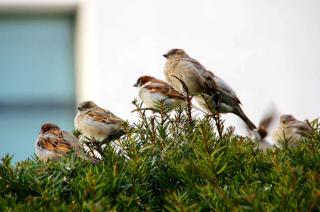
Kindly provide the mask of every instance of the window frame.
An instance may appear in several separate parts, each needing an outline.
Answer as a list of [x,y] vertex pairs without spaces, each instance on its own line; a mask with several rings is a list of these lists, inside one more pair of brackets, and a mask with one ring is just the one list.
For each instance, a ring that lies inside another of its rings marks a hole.
[[74,15],[74,48],[75,86],[75,101],[77,103],[89,97],[92,92],[91,88],[94,83],[90,78],[90,74],[92,74],[93,67],[97,67],[95,61],[92,34],[94,30],[92,28],[94,19],[93,18],[93,1],[79,0],[4,0],[0,0],[0,15],[21,14],[51,14]]
[[41,14],[72,14],[76,13],[79,2],[78,0],[45,0],[47,1],[39,0],[0,0],[0,13],[2,14],[19,13],[29,13],[36,14],[34,13]]

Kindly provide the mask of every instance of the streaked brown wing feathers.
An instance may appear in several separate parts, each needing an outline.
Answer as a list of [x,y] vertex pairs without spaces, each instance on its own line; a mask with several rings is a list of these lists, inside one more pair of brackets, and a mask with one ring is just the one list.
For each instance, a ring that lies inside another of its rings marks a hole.
[[260,122],[259,127],[260,128],[265,128],[265,129],[269,128],[270,125],[274,119],[274,114],[272,114],[266,117]]
[[183,58],[181,59],[189,62],[190,62],[202,73],[204,71],[206,71],[206,68],[200,63],[196,60],[192,58],[188,57],[189,58]]
[[184,100],[187,98],[184,95],[174,89],[174,88],[167,84],[162,82],[158,82],[156,83],[161,83],[161,85],[146,85],[145,88],[149,90],[152,93],[159,93],[169,98],[180,99],[180,100]]
[[72,148],[71,144],[64,140],[63,138],[59,137],[44,137],[42,136],[39,138],[38,145],[41,147],[45,149],[50,151],[54,151],[60,153],[65,153],[69,152]]
[[295,132],[303,136],[310,136],[310,134],[312,131],[313,130],[311,126],[307,123],[302,123],[302,124],[300,123],[298,127],[297,125],[297,131]]
[[205,85],[206,83],[209,92],[213,92],[211,91],[216,92],[217,90],[217,86],[214,80],[214,76],[212,72],[208,71],[206,71],[202,73],[202,77],[203,76],[205,80]]
[[111,113],[101,109],[102,110],[89,111],[86,115],[90,116],[91,117],[93,121],[102,122],[109,124],[114,124],[121,123],[122,121],[122,120]]

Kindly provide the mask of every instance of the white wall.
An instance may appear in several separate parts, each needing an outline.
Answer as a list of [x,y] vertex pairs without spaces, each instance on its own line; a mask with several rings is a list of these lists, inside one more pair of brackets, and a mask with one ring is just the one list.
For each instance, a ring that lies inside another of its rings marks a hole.
[[[129,113],[133,107],[130,103],[137,94],[137,90],[132,86],[140,75],[147,74],[163,79],[163,66],[166,60],[161,55],[171,48],[182,48],[216,74],[226,80],[237,92],[243,104],[243,109],[256,124],[271,101],[278,107],[281,113],[291,113],[300,119],[320,117],[320,109],[320,0],[304,0],[249,0],[243,1],[237,0],[223,1],[203,0],[197,1],[175,0],[126,0],[109,1],[101,0],[90,0],[92,27],[88,33],[92,39],[88,41],[92,47],[87,54],[91,59],[92,68],[87,69],[88,74],[86,80],[91,81],[90,88],[82,88],[90,91],[80,96],[80,100],[91,99],[108,108],[122,118],[133,120],[136,115]],[[241,121],[233,116],[226,116],[229,124],[242,125]]]

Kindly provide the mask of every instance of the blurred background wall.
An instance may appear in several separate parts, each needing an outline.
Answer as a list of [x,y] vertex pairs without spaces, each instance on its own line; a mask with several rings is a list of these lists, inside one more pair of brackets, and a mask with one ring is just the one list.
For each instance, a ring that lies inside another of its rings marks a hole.
[[54,10],[55,5],[39,5],[26,1],[24,2],[8,3],[0,2],[0,71],[1,75],[0,80],[0,131],[1,136],[0,149],[0,157],[7,153],[14,154],[14,160],[17,161],[26,158],[34,153],[34,142],[40,129],[42,123],[47,122],[52,122],[57,124],[67,130],[73,130],[73,125],[75,98],[75,58],[74,54],[75,44],[75,13],[71,10],[66,10],[62,8],[57,8]]
[[[47,0],[0,0],[0,87],[0,132],[3,138],[0,144],[0,156],[8,152],[15,155],[17,161],[34,153],[34,143],[42,123],[47,120],[58,124],[64,129],[72,131],[75,103],[84,100],[93,100],[123,118],[134,122],[136,115],[129,112],[134,108],[130,103],[137,94],[137,90],[132,86],[140,75],[147,74],[163,79],[163,66],[166,60],[161,55],[172,48],[182,48],[213,72],[227,81],[236,91],[243,104],[243,109],[256,124],[272,101],[281,113],[291,113],[300,119],[319,117],[320,101],[319,95],[320,85],[320,2],[316,0],[303,1],[299,0],[244,0],[216,1],[208,0],[192,1],[123,0],[115,1],[93,0]],[[224,115],[227,125],[236,125],[238,133],[244,133],[242,121],[232,115]]]

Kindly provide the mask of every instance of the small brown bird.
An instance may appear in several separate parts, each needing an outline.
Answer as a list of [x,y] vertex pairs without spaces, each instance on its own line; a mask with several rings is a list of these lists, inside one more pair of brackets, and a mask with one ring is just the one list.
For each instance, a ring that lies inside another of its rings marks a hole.
[[173,49],[163,55],[167,60],[164,68],[164,72],[166,80],[177,90],[181,92],[186,92],[181,81],[183,81],[187,88],[190,95],[194,96],[199,95],[204,93],[211,94],[216,94],[217,92],[215,83],[212,79],[209,72],[197,61],[191,58],[184,50],[180,49]]
[[99,141],[107,142],[116,139],[120,137],[125,133],[122,127],[123,120],[116,116],[108,110],[100,107],[91,101],[85,101],[81,103],[77,106],[78,112],[74,120],[75,128],[80,130],[83,135],[89,138],[93,138]]
[[227,83],[207,69],[197,61],[189,56],[183,49],[173,49],[163,55],[167,60],[164,69],[164,73],[167,81],[176,89],[181,92],[185,92],[184,84],[186,86],[190,95],[195,96],[195,98],[203,109],[210,113],[216,110],[222,113],[233,113],[241,118],[248,126],[252,130],[257,128],[244,113],[240,106],[241,103],[235,92]]
[[144,75],[144,76],[139,77],[137,81],[134,85],[135,87],[139,87],[139,96],[145,106],[149,108],[156,109],[157,109],[157,105],[159,102],[163,102],[163,104],[170,108],[172,108],[176,107],[180,105],[184,106],[186,105],[187,97],[181,93],[175,90],[172,86],[165,82],[161,80],[155,78],[151,76]]
[[307,138],[313,130],[311,126],[306,122],[297,120],[295,117],[289,114],[285,114],[280,117],[280,120],[279,125],[273,134],[273,138],[275,142],[278,142],[283,139],[288,139],[291,145],[295,146],[295,145],[299,144],[299,140],[304,139],[302,138]]
[[77,138],[70,133],[61,130],[56,124],[46,123],[41,126],[41,131],[35,143],[35,147],[36,153],[40,160],[45,161],[49,159],[56,159],[65,155],[72,150],[74,150],[77,156],[84,159],[88,160],[92,160],[94,163],[99,162],[94,159],[90,158],[86,156]]

